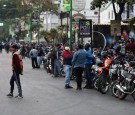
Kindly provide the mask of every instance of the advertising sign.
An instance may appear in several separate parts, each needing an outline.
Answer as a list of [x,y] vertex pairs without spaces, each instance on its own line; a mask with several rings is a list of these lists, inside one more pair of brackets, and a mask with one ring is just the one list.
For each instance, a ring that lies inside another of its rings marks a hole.
[[79,20],[79,37],[92,37],[92,20]]
[[84,10],[86,4],[85,0],[72,0],[72,7],[74,11],[80,12],[80,11]]
[[71,7],[70,6],[71,2],[70,4],[71,0],[62,0],[62,2],[61,11],[64,12],[70,11]]
[[117,20],[111,20],[111,36],[121,36],[121,21]]
[[70,4],[70,0],[63,0],[63,4]]

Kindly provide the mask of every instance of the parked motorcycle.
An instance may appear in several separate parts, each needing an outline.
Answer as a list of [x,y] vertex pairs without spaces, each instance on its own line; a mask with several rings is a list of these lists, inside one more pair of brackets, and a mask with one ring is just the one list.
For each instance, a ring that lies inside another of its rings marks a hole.
[[98,71],[100,71],[100,74],[98,80],[98,92],[99,90],[102,94],[106,94],[108,92],[109,88],[114,80],[115,80],[114,77],[115,76],[110,76],[109,73],[110,73],[109,70],[112,63],[112,62],[116,57],[111,50],[106,52],[108,53],[106,54],[107,56],[104,62],[104,66],[99,69]]
[[135,66],[134,64],[132,65],[130,61],[129,65],[129,68],[127,69],[125,69],[125,67],[122,69],[120,69],[120,73],[117,81],[114,82],[112,86],[112,93],[113,95],[121,100],[124,100],[128,95],[132,95],[132,96],[134,99],[135,101],[135,74],[134,69],[131,68],[135,68],[130,66],[133,65],[131,66]]

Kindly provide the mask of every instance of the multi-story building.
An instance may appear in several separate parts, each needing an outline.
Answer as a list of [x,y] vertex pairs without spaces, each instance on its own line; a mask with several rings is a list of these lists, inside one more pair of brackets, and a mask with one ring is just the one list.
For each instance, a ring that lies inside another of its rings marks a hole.
[[[100,23],[103,24],[110,24],[110,20],[115,20],[115,17],[113,9],[112,3],[110,3],[106,4],[103,8],[101,8],[100,16],[101,14],[100,19]],[[122,14],[122,20],[126,20],[126,19],[135,17],[135,4],[130,7],[129,12],[129,16],[128,14],[127,3],[125,6],[125,9],[123,13]],[[119,9],[120,8],[116,5],[118,4],[115,4],[116,8],[117,13]]]
[[[50,11],[46,11],[48,12],[43,12],[45,13],[41,14],[41,19],[43,22],[43,26],[45,30],[50,30],[51,28],[55,28],[59,25],[61,25],[61,21],[59,17],[61,17],[54,14]],[[99,14],[97,9],[95,10],[91,10],[90,8],[90,4],[92,0],[84,0],[85,4],[85,8],[81,11],[79,12],[75,11],[74,10],[72,14],[74,15],[75,14],[79,13],[83,15],[86,19],[92,19],[93,23],[98,23],[99,15],[97,14]],[[59,10],[59,14],[61,12],[61,8],[63,4],[63,0],[54,0],[54,3],[58,6]],[[65,19],[63,19],[63,25],[67,25],[67,20]]]
[[[59,22],[59,16],[53,13],[53,12],[49,10],[45,12],[43,12],[40,16],[40,18],[42,22],[43,29],[45,29],[47,31],[53,28],[56,28],[58,26]],[[54,0],[54,5],[55,3],[58,7],[59,9],[60,7],[61,0]]]

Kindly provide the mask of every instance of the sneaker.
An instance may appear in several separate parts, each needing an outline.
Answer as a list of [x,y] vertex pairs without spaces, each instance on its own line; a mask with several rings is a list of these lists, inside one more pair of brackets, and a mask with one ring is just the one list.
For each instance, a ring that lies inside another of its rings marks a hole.
[[73,87],[69,85],[65,85],[65,89],[69,89],[73,88]]
[[15,98],[19,98],[19,99],[23,98],[23,96],[18,94],[19,95],[15,96]]
[[13,93],[9,93],[8,95],[7,93],[7,97],[13,97]]

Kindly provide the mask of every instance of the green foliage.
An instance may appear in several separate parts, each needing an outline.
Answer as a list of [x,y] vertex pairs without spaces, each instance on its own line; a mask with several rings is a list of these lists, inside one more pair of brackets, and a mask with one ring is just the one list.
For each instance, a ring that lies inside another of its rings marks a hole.
[[52,39],[57,39],[58,34],[57,29],[51,29],[50,32]]
[[28,12],[29,14],[29,8],[28,7],[21,4],[21,1],[17,0],[11,0],[13,1],[9,0],[1,0],[0,3],[0,18],[4,20],[5,19],[12,19],[19,18],[26,15]]
[[91,9],[93,10],[97,8],[101,8],[104,4],[108,3],[108,0],[93,0],[91,3]]
[[29,0],[29,3],[28,0],[0,0],[0,18],[4,20],[7,19],[12,19],[24,17],[31,13],[32,12],[34,12],[38,10],[39,12],[40,13],[44,11],[48,11],[48,10],[56,14],[58,14],[58,7],[51,1],[53,0]]

